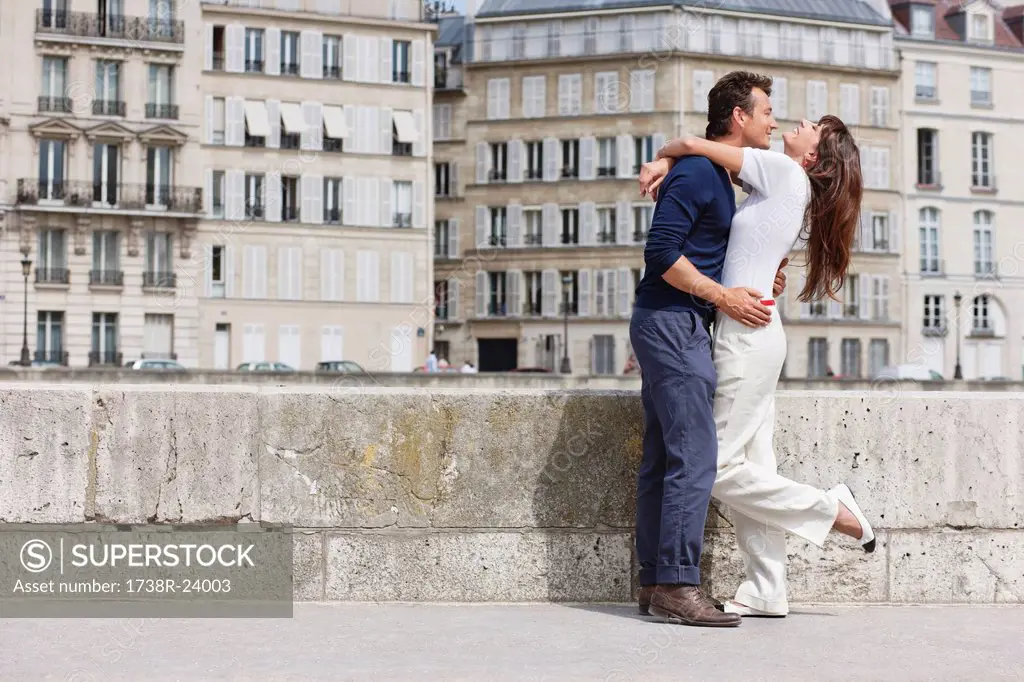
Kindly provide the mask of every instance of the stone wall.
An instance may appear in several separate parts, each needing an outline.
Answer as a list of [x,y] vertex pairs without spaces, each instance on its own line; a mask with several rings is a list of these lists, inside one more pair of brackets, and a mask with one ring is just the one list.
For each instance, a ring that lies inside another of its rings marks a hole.
[[[145,385],[110,386],[21,384],[0,389],[0,522],[226,523],[260,521],[296,526],[296,597],[301,600],[620,601],[631,598],[635,472],[641,455],[641,415],[638,396],[631,392]],[[808,602],[1024,603],[1024,462],[1020,394],[783,391],[775,442],[783,473],[823,488],[845,480],[856,491],[878,528],[879,550],[866,556],[852,542],[839,538],[822,550],[790,537],[790,600]],[[709,513],[704,575],[717,596],[730,596],[741,572],[726,509]]]

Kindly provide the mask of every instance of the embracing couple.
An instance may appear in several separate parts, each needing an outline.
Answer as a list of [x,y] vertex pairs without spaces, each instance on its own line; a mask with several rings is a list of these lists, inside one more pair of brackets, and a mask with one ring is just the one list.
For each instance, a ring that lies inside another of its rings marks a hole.
[[[784,153],[769,151],[771,134],[778,127],[772,114],[770,77],[736,71],[722,78],[710,92],[706,137],[670,141],[640,173],[641,191],[658,199],[645,250],[646,271],[637,289],[629,336],[641,370],[644,417],[643,456],[638,477],[636,547],[640,569],[640,611],[690,625],[727,627],[739,625],[742,616],[786,616],[785,531],[821,547],[832,530],[856,539],[866,552],[874,551],[874,532],[845,483],[826,491],[779,476],[773,446],[775,391],[786,356],[786,333],[772,307],[785,286],[786,258],[799,239],[806,243],[807,271],[801,301],[836,296],[846,276],[863,193],[858,147],[843,121],[830,115],[783,133]],[[712,496],[732,508],[737,541],[745,563],[746,576],[733,600],[717,604],[701,590],[699,568],[709,501]],[[737,210],[733,183],[750,195]]]

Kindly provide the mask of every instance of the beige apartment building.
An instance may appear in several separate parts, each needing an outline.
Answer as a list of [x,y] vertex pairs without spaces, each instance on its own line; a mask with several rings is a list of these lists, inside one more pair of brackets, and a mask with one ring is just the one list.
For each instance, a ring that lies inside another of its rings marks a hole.
[[775,2],[554,2],[511,1],[485,2],[474,15],[442,19],[435,51],[435,286],[438,293],[436,338],[441,352],[454,361],[473,360],[484,370],[541,367],[556,370],[567,353],[573,373],[622,373],[629,354],[628,327],[635,287],[643,267],[643,248],[654,205],[638,195],[635,175],[669,135],[704,133],[707,95],[717,78],[742,67],[775,76],[774,108],[781,127],[791,127],[801,120],[835,112],[856,128],[868,189],[853,270],[839,302],[798,304],[801,255],[795,254],[790,290],[779,308],[789,328],[788,376],[869,376],[887,363],[900,338],[899,256],[900,240],[898,65],[892,47],[892,28],[885,3],[795,1],[783,13]]
[[1019,380],[1024,367],[1024,248],[1016,228],[1024,223],[1024,201],[1016,185],[1024,152],[1021,119],[1024,101],[1024,3],[1011,7],[989,2],[917,2],[891,0],[899,49],[903,57],[904,155],[915,162],[905,164],[906,209],[904,221],[909,227],[905,253],[906,345],[901,351],[901,362],[922,365],[948,379],[957,377],[958,356],[961,377],[968,379],[1006,377]]
[[[18,359],[25,317],[31,352],[42,361],[75,365],[116,364],[138,358],[172,357],[189,367],[226,369],[247,362],[279,362],[308,371],[321,361],[354,360],[373,370],[411,371],[427,351],[431,308],[430,200],[430,59],[435,26],[426,22],[418,0],[202,0],[43,0],[2,5],[0,49],[9,65],[32,56],[31,76],[5,72],[0,176],[6,181],[8,203],[2,246],[5,269],[0,335],[5,359]],[[32,260],[25,316],[20,260]]]

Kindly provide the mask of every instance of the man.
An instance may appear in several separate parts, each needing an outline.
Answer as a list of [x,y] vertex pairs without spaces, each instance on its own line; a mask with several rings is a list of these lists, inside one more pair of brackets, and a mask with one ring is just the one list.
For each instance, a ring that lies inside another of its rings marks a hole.
[[[738,627],[740,615],[721,612],[700,589],[700,561],[706,517],[717,466],[717,442],[712,403],[717,381],[711,353],[710,325],[716,309],[750,327],[767,326],[772,311],[762,303],[763,293],[743,288],[725,289],[720,283],[732,219],[737,208],[730,174],[704,157],[681,158],[662,182],[645,251],[646,273],[638,286],[629,336],[642,374],[642,397],[645,419],[643,455],[638,478],[636,546],[640,569],[640,608],[691,626]],[[706,138],[732,145],[769,148],[772,131],[777,128],[770,105],[771,78],[736,71],[722,78],[710,92]]]
[[433,373],[438,372],[439,366],[438,358],[434,349],[431,349],[430,353],[429,353],[425,363],[425,371],[429,373]]

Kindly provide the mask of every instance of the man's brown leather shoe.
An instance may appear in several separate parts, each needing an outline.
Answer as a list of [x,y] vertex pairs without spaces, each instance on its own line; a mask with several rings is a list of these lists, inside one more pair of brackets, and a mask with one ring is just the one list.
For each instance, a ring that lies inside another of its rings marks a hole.
[[651,601],[651,597],[656,587],[652,585],[650,586],[642,586],[639,593],[638,604],[639,602],[639,613],[642,615],[650,615],[649,610]]
[[709,598],[697,586],[679,585],[659,585],[653,592],[649,609],[650,613],[685,625],[709,627],[735,627],[740,625],[742,619],[738,614],[724,613],[716,609],[713,601]]

